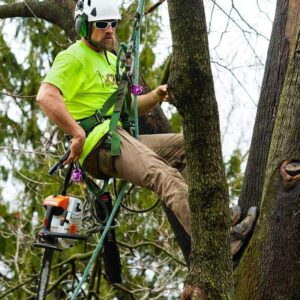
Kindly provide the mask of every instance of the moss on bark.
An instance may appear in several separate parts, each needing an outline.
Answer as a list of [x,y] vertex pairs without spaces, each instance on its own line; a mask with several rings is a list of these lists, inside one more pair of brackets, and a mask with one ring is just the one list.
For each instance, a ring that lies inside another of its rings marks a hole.
[[300,111],[299,101],[300,87],[300,41],[299,31],[295,37],[294,47],[289,63],[286,78],[280,100],[270,148],[260,209],[261,213],[253,238],[237,270],[236,279],[236,299],[250,299],[300,299],[300,266],[299,262],[300,244],[299,232],[300,228],[300,204],[299,197],[300,189],[299,180],[287,186],[283,178],[281,170],[282,164],[287,160],[300,159],[300,121],[299,117]]
[[170,91],[176,100],[175,104],[182,118],[189,173],[189,201],[191,210],[192,226],[192,250],[190,260],[190,272],[186,282],[191,286],[203,291],[209,299],[232,299],[232,270],[229,249],[229,211],[227,186],[223,167],[220,138],[219,118],[209,58],[207,34],[203,2],[199,0],[173,0],[168,2],[173,44],[173,57],[169,82]]

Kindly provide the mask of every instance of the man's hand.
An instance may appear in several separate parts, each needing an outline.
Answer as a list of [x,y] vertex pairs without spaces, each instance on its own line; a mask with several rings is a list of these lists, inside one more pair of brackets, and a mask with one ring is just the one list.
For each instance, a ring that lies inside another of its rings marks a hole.
[[[139,116],[146,114],[152,110],[158,104],[163,101],[168,101],[169,99],[167,85],[162,85],[160,86],[159,86],[148,94],[138,96],[138,108]],[[134,107],[134,103],[132,100],[131,108],[133,111]]]
[[159,86],[151,92],[155,98],[158,102],[163,101],[167,102],[169,101],[168,88],[167,84]]
[[85,141],[86,136],[84,130],[82,129],[78,134],[74,135],[74,136],[71,141],[70,154],[68,158],[65,162],[64,164],[74,163],[78,161],[82,152]]

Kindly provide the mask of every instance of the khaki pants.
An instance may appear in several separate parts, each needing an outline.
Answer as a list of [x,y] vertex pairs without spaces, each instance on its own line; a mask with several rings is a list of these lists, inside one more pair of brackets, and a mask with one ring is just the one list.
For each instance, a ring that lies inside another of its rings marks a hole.
[[121,155],[113,158],[110,155],[110,151],[102,147],[100,142],[86,158],[83,166],[90,174],[96,178],[102,178],[107,176],[120,178],[155,192],[158,196],[174,213],[183,227],[189,235],[191,231],[190,212],[188,201],[188,187],[184,178],[186,178],[186,160],[183,142],[183,138],[181,134],[169,134],[141,135],[139,141],[132,137],[121,127],[117,131],[121,137]]

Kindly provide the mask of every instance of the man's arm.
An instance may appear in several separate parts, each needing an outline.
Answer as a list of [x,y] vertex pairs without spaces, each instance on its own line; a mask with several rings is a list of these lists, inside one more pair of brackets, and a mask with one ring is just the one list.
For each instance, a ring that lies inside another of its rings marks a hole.
[[76,162],[80,157],[84,144],[86,135],[84,131],[76,121],[72,117],[68,111],[66,107],[62,96],[59,89],[53,85],[47,83],[43,83],[40,88],[37,96],[37,100],[41,108],[51,121],[53,122],[66,132],[70,134],[72,137],[70,152],[69,158],[67,159],[66,163]]
[[[152,110],[156,105],[162,101],[168,101],[168,96],[167,85],[161,85],[149,93],[144,95],[138,96],[138,111],[139,115],[143,115],[146,114]],[[134,109],[134,104],[132,100],[131,108]]]

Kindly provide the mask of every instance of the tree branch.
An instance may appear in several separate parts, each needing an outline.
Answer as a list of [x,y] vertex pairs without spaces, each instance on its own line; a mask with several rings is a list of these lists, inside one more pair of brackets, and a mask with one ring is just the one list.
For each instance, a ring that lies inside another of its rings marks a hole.
[[21,17],[25,18],[30,17],[34,17],[37,19],[42,19],[54,24],[58,26],[63,29],[71,40],[76,40],[76,33],[74,27],[73,13],[75,6],[74,1],[68,0],[49,0],[45,1],[31,0],[26,0],[26,1],[3,5],[0,6],[0,19],[3,19],[17,17]]
[[138,248],[144,246],[152,246],[162,251],[163,252],[172,259],[179,264],[186,267],[186,264],[175,257],[165,249],[161,246],[153,242],[143,242],[132,245],[128,244],[124,242],[118,241],[118,244],[121,246],[131,249]]
[[[27,96],[17,95],[12,94],[1,91],[0,90],[0,94],[14,98],[36,98],[37,95],[31,95]],[[1,10],[1,6],[0,8]]]
[[151,7],[144,13],[145,16],[151,13],[152,12],[163,3],[166,1],[164,0],[160,0]]
[[120,284],[114,283],[116,284],[112,284],[112,286],[130,295],[133,300],[137,299],[134,296],[134,292],[124,286]]
[[72,274],[72,270],[70,270],[72,269],[68,270],[64,273],[54,282],[50,288],[48,288],[47,293],[48,294],[49,294],[57,288],[60,283],[64,280],[70,275]]

